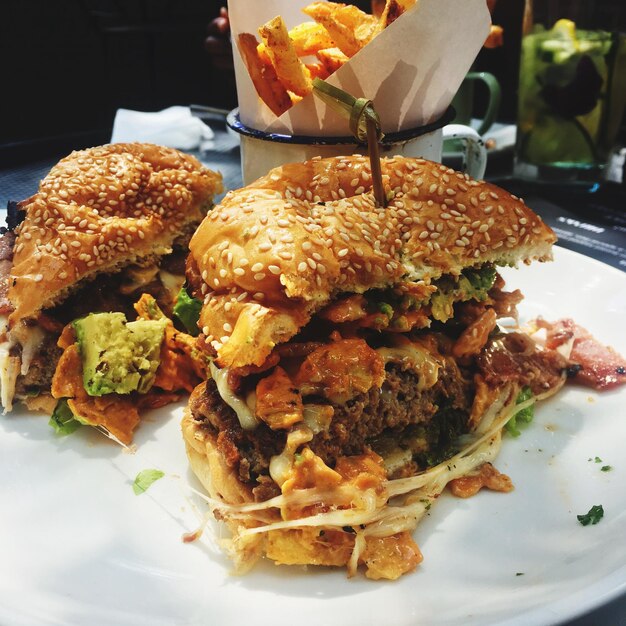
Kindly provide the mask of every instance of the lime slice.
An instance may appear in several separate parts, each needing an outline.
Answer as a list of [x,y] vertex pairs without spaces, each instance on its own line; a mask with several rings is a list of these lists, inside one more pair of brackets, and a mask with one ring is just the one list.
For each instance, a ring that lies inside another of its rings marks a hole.
[[553,33],[557,34],[557,33],[569,39],[574,40],[576,39],[576,26],[574,22],[570,20],[566,19],[559,19],[554,25],[552,29],[551,29]]

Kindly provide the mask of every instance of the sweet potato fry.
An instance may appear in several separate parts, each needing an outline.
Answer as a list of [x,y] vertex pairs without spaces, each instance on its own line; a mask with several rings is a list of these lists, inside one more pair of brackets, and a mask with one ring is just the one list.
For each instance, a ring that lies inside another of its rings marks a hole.
[[340,68],[343,64],[349,60],[349,57],[344,54],[339,48],[327,48],[319,51],[315,54],[329,75],[333,73]]
[[278,77],[285,88],[297,95],[304,97],[312,90],[311,80],[307,70],[299,58],[289,36],[285,23],[281,17],[277,16],[259,28],[259,33],[266,47],[267,52]]
[[261,98],[277,117],[279,116],[291,107],[292,103],[287,91],[278,78],[273,66],[264,64],[257,50],[258,42],[255,36],[249,33],[243,33],[238,36],[237,41],[238,48],[257,92]]

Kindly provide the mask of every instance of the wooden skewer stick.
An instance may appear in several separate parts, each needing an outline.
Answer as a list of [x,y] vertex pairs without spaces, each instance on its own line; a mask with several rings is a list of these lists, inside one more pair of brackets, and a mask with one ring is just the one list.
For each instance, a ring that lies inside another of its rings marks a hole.
[[367,133],[368,149],[370,161],[372,178],[372,185],[375,199],[378,206],[387,207],[387,198],[385,193],[383,184],[379,150],[378,133],[374,119],[367,118]]
[[372,187],[376,204],[382,207],[387,207],[387,198],[384,190],[380,158],[379,143],[384,136],[381,130],[380,121],[371,101],[364,98],[357,99],[346,92],[316,77],[313,82],[313,93],[329,105],[332,109],[348,119],[351,132],[360,143],[367,143],[372,175]]

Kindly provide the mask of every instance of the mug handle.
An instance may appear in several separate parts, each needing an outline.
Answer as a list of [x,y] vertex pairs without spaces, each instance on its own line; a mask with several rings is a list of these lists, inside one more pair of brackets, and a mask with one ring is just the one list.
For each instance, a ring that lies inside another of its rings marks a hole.
[[469,72],[466,76],[465,80],[482,81],[489,91],[489,100],[487,108],[482,121],[478,130],[479,135],[483,135],[493,124],[499,111],[501,98],[501,88],[499,82],[493,74],[486,72]]
[[484,142],[477,131],[468,126],[457,124],[450,124],[443,127],[443,140],[450,139],[463,141],[464,145],[463,158],[463,170],[471,177],[479,180],[483,178],[485,172],[487,159],[487,151]]

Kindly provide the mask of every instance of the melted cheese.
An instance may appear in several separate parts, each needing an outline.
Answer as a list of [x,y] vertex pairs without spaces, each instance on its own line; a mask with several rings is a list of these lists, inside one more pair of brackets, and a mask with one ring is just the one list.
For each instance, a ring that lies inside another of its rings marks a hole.
[[[24,321],[11,330],[8,340],[0,343],[0,401],[6,413],[11,410],[15,391],[16,382],[19,375],[25,376],[28,372],[33,359],[38,353],[46,334],[44,330],[37,326],[29,326]],[[21,356],[10,355],[11,351],[14,346],[21,346]],[[2,317],[0,321],[0,327],[6,328],[6,318]]]
[[296,451],[302,444],[307,443],[313,438],[313,433],[310,428],[301,423],[294,426],[292,431],[288,434],[286,443],[282,453],[271,457],[269,467],[269,472],[272,479],[281,487],[290,476],[294,461],[294,456]]
[[226,404],[230,406],[236,413],[241,426],[245,430],[253,430],[259,423],[256,417],[244,400],[239,397],[233,392],[228,383],[228,368],[219,369],[212,361],[209,365],[210,369],[211,375],[216,384],[218,392]]
[[176,300],[177,296],[184,284],[185,280],[185,276],[171,273],[164,270],[159,270],[159,278],[162,284],[174,302]]
[[[19,336],[19,342],[22,346],[21,361],[21,375],[24,376],[28,373],[32,360],[38,353],[46,334],[44,330],[37,326],[25,326],[23,331]],[[13,332],[11,334],[13,339]]]
[[323,431],[327,431],[330,426],[334,412],[333,408],[329,405],[313,404],[305,404],[303,408],[303,419],[305,423],[315,435]]
[[441,364],[437,356],[427,349],[416,343],[407,340],[402,342],[398,341],[398,346],[378,348],[377,351],[382,358],[385,364],[392,362],[400,362],[412,369],[419,375],[418,390],[423,391],[434,386],[438,379],[438,375]]
[[17,378],[20,372],[20,358],[15,356],[10,356],[11,343],[5,342],[0,345],[0,400],[5,413],[12,409],[14,395]]

